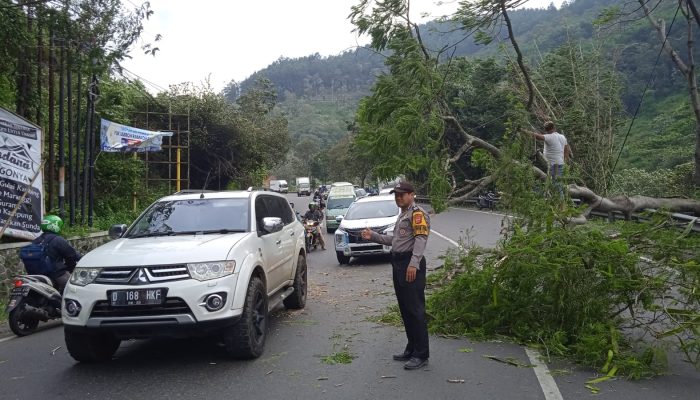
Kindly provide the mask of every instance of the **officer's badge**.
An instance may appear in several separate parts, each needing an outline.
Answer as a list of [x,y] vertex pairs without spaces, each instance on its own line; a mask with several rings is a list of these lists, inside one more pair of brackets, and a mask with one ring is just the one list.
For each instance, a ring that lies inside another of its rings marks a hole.
[[429,231],[426,219],[424,217],[423,212],[419,211],[414,211],[412,218],[412,224],[413,232],[414,236],[421,235],[428,235],[428,231]]
[[400,236],[405,236],[407,232],[406,233],[406,229],[402,228],[401,228],[399,232],[400,234]]

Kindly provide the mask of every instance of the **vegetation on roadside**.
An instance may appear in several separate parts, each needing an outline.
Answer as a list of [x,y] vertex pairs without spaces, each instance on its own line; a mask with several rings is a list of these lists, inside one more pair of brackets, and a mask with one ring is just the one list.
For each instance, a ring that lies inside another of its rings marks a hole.
[[[683,352],[687,361],[700,368],[700,282],[700,236],[661,215],[650,216],[647,222],[590,223],[583,226],[569,226],[555,221],[537,221],[548,214],[533,213],[523,218],[514,220],[506,239],[493,251],[465,251],[449,253],[445,258],[444,269],[432,283],[440,287],[429,297],[427,307],[432,333],[469,336],[480,340],[505,335],[525,344],[540,347],[545,355],[567,357],[606,374],[612,373],[637,379],[663,372],[666,365],[666,353],[671,350]],[[535,201],[531,208],[545,207],[543,201]]]

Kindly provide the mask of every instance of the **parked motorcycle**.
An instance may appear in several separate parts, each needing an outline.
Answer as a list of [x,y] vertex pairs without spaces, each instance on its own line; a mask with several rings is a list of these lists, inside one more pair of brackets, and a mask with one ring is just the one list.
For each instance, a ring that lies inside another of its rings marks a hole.
[[7,306],[6,310],[9,315],[8,321],[12,332],[19,336],[25,336],[33,333],[36,329],[40,321],[46,322],[52,319],[61,318],[61,294],[54,287],[50,278],[43,275],[18,275],[14,281],[14,286],[10,293],[10,300]]
[[319,221],[307,219],[303,221],[303,223],[306,231],[305,236],[305,241],[306,249],[307,253],[321,245],[319,237],[320,233],[319,225],[320,225]]
[[490,210],[494,210],[497,202],[501,199],[496,193],[490,191],[486,193],[479,195],[477,199],[477,206],[480,210],[484,208],[488,208]]

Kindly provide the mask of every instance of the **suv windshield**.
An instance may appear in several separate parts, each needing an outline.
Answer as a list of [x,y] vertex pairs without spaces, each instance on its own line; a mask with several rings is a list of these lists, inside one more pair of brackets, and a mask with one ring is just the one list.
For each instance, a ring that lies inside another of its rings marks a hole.
[[244,232],[248,230],[249,219],[248,214],[248,199],[229,199],[202,199],[174,200],[157,202],[144,213],[135,223],[125,237],[140,237],[183,234]]
[[329,198],[328,200],[327,207],[329,210],[332,209],[344,209],[349,207],[355,199],[354,197],[343,197],[339,198]]
[[361,219],[382,218],[396,216],[399,214],[399,209],[394,200],[368,202],[362,203],[356,203],[350,208],[346,214],[345,219]]

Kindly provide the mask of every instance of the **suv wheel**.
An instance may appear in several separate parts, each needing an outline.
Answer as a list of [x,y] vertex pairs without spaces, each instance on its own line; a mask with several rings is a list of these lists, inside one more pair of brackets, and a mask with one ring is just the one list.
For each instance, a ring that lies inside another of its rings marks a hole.
[[348,264],[350,261],[351,256],[345,256],[342,252],[336,251],[337,261],[338,259],[339,264]]
[[242,359],[250,359],[259,357],[263,352],[267,332],[268,316],[268,301],[266,291],[262,280],[256,276],[252,276],[248,286],[242,317],[240,321],[234,325],[226,329],[224,333],[224,340],[226,352],[232,357]]
[[305,307],[307,292],[307,264],[304,256],[300,254],[298,257],[297,267],[293,284],[294,292],[288,297],[283,300],[285,307],[291,309],[301,309]]
[[108,333],[95,333],[81,332],[70,329],[64,328],[66,346],[71,356],[76,360],[82,362],[100,362],[110,360],[119,347],[121,340]]

